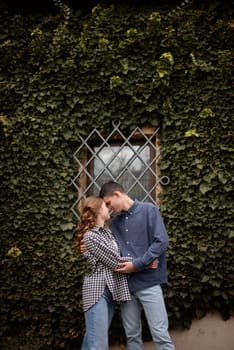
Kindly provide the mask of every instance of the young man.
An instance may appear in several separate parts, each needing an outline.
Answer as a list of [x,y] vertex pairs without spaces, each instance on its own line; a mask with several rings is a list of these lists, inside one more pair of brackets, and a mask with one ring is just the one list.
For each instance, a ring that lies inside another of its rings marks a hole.
[[[141,334],[141,306],[143,307],[145,314],[151,333],[154,344],[157,346],[157,350],[175,350],[174,346],[168,332],[168,319],[161,287],[160,285],[167,282],[167,275],[165,251],[168,245],[168,236],[161,216],[157,207],[151,203],[146,203],[131,199],[120,184],[110,181],[102,186],[99,196],[103,199],[107,206],[118,214],[111,221],[109,225],[119,244],[122,256],[134,258],[132,262],[123,262],[117,270],[118,272],[129,273],[128,278],[128,282],[129,288],[132,294],[132,300],[121,305],[121,315],[127,341],[127,350],[142,350],[143,346]],[[147,268],[156,258],[160,261],[157,269],[151,269]]]

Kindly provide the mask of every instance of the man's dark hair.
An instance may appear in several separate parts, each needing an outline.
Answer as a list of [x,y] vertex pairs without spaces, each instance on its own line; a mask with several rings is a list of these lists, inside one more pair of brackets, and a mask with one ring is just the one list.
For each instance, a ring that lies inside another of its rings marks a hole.
[[118,191],[122,193],[125,193],[123,186],[118,183],[113,181],[108,181],[110,182],[105,183],[102,187],[99,194],[99,197],[104,198],[102,197],[108,196],[112,196],[115,191]]

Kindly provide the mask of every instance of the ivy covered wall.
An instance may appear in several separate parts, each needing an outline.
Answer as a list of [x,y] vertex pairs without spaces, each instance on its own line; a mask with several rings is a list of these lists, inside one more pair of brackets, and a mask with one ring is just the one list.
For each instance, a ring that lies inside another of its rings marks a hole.
[[[233,310],[233,277],[232,258],[233,254],[232,207],[232,195],[233,127],[233,57],[232,53],[233,22],[217,1],[209,5],[193,3],[183,6],[137,6],[98,5],[89,12],[71,8],[56,1],[58,10],[46,15],[13,15],[6,11],[1,14],[2,31],[0,46],[0,91],[1,105],[0,109],[1,247],[1,275],[0,298],[1,302],[0,345],[8,350],[17,349],[68,349],[72,343],[79,344],[82,338],[84,324],[81,303],[81,286],[85,263],[74,246],[74,230],[76,223],[70,209],[76,198],[75,190],[69,184],[76,171],[72,156],[79,145],[78,132],[86,136],[95,127],[104,133],[110,132],[113,120],[119,119],[126,134],[137,125],[161,125],[162,159],[160,165],[161,173],[170,177],[170,184],[164,188],[161,209],[170,237],[168,256],[169,284],[164,290],[171,326],[189,326],[193,317],[200,317],[210,310],[218,310],[227,319]],[[111,333],[114,341],[119,322],[114,322]]]

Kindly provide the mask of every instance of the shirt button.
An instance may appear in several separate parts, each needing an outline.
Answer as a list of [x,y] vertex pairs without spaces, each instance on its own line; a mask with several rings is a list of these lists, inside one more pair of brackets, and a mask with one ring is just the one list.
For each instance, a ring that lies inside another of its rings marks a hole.
[[128,219],[127,215],[126,218],[127,219]]
[[129,241],[125,242],[128,244],[129,244]]
[[127,232],[128,230],[129,229],[124,230]]

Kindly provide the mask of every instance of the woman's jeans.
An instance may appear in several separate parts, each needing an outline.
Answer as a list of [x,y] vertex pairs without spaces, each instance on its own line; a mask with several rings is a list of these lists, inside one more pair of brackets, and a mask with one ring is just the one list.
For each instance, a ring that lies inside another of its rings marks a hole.
[[157,346],[156,350],[175,350],[174,346],[168,332],[168,319],[161,287],[158,285],[133,293],[132,300],[121,304],[121,314],[127,340],[127,350],[143,350],[141,323],[141,311],[143,306],[145,314],[151,333],[154,344]]
[[108,335],[108,330],[112,320],[114,312],[114,303],[110,291],[106,288],[102,296],[97,303],[88,310],[85,313],[86,332],[84,336],[81,350],[109,350]]

